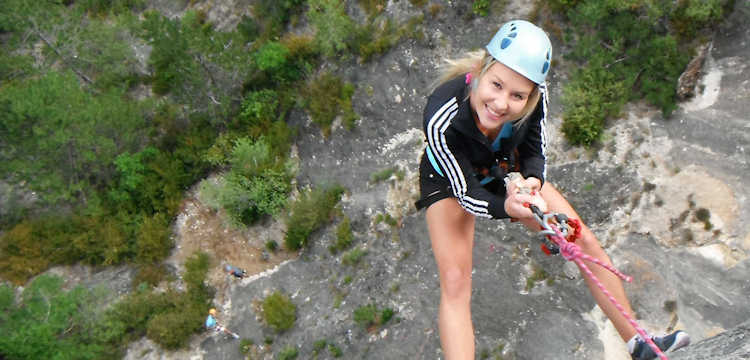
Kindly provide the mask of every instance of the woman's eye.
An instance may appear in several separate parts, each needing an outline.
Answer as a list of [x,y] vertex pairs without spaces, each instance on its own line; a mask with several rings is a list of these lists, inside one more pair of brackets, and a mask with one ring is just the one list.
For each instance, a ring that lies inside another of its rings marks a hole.
[[502,85],[498,82],[493,82],[493,84],[496,88],[501,89],[502,89]]
[[517,94],[513,96],[516,97],[514,98],[518,100],[522,100],[524,99],[523,95]]

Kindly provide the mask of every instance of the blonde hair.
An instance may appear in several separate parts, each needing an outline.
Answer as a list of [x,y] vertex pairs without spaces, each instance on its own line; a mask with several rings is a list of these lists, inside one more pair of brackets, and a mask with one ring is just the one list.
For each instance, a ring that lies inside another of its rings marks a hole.
[[[440,66],[438,79],[431,86],[432,91],[441,85],[456,77],[463,75],[467,73],[471,73],[473,79],[469,87],[470,91],[475,87],[479,80],[497,60],[493,57],[485,50],[480,50],[468,52],[465,56],[457,59],[446,59],[444,64]],[[514,120],[514,126],[517,127],[523,124],[532,114],[541,96],[538,85],[534,82],[534,87],[529,95],[528,100],[519,119]],[[470,92],[469,92],[464,100],[468,99]]]

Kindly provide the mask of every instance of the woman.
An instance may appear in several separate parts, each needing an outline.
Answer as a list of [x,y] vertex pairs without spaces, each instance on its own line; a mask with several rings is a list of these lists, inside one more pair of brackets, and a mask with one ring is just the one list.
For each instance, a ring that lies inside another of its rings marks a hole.
[[[428,144],[420,165],[421,198],[417,203],[418,208],[426,208],[426,218],[432,246],[439,272],[441,291],[438,320],[442,347],[447,359],[474,359],[474,339],[470,305],[473,237],[476,216],[499,219],[515,218],[534,231],[539,228],[527,204],[534,204],[542,210],[563,213],[572,219],[580,219],[569,203],[551,184],[545,182],[545,121],[547,114],[547,95],[544,81],[549,72],[551,59],[551,42],[543,30],[526,21],[514,20],[503,25],[483,51],[469,53],[465,58],[447,62],[451,65],[442,72],[438,85],[429,98],[424,113],[424,129]],[[622,337],[634,359],[654,359],[655,354],[626,319],[607,298],[587,277],[586,282],[595,300]],[[632,311],[619,278],[602,267],[590,266],[592,271],[631,316]],[[581,236],[576,242],[583,252],[606,263],[611,263],[593,233],[581,222]],[[678,331],[667,336],[652,338],[663,351],[669,351],[689,344],[687,333]],[[504,186],[503,179],[509,171],[519,171],[524,179]]]

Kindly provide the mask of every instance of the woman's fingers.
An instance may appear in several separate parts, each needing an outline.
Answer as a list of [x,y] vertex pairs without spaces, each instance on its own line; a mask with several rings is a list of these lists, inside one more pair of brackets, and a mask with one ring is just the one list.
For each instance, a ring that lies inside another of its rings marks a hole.
[[527,205],[532,203],[534,197],[527,194],[517,193],[515,194],[508,194],[504,206],[507,214],[514,218],[529,218],[533,216],[533,214]]

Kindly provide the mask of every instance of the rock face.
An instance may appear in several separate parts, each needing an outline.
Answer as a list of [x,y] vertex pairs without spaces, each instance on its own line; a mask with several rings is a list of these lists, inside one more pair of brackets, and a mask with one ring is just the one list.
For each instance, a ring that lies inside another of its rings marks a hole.
[[[425,40],[404,42],[376,62],[335,69],[359,88],[352,102],[361,118],[354,130],[335,129],[328,139],[299,112],[291,120],[302,127],[298,147],[301,164],[299,184],[339,183],[349,190],[341,205],[354,230],[354,247],[367,251],[358,263],[349,266],[327,248],[335,239],[334,226],[316,233],[300,256],[262,274],[230,284],[220,309],[228,328],[255,343],[248,348],[255,358],[274,358],[285,346],[296,347],[302,359],[335,357],[331,347],[316,348],[316,344],[333,344],[345,359],[442,359],[437,324],[439,284],[423,212],[416,212],[412,204],[417,193],[417,163],[424,145],[421,129],[422,108],[441,59],[483,46],[503,21],[524,16],[529,11],[513,2],[502,16],[465,21],[469,2],[450,1],[436,18],[428,20]],[[552,144],[548,180],[560,188],[601,241],[617,268],[636,279],[625,287],[640,324],[654,334],[680,327],[692,335],[695,345],[674,355],[674,359],[737,359],[749,357],[750,280],[749,274],[750,230],[743,215],[750,213],[749,192],[745,181],[750,175],[747,152],[750,148],[750,91],[748,2],[740,1],[727,23],[716,34],[704,62],[695,95],[668,119],[663,119],[658,111],[634,105],[626,109],[629,114],[609,127],[606,144],[592,152],[568,147],[557,130],[562,120],[559,98],[563,77],[552,70]],[[516,223],[478,220],[475,239],[472,308],[478,354],[487,358],[519,359],[628,359],[621,340],[594,303],[580,275],[560,257],[547,257],[539,249],[538,240]],[[147,342],[131,349],[127,358],[244,359],[238,341],[207,334],[195,339],[190,353],[149,352]],[[291,329],[278,335],[260,322],[257,303],[276,289],[289,295],[297,307],[297,320]],[[354,320],[354,311],[366,305],[395,310],[395,317],[381,327],[362,328]],[[385,11],[395,18],[407,18],[420,12],[406,1],[390,1]],[[371,184],[371,173],[396,166],[405,176]],[[393,227],[377,220],[385,213],[398,220]]]
[[737,360],[746,359],[750,358],[750,322],[745,322],[740,325],[715,336],[696,343],[688,348],[681,349],[675,352],[671,359],[676,360],[691,360],[714,359]]

